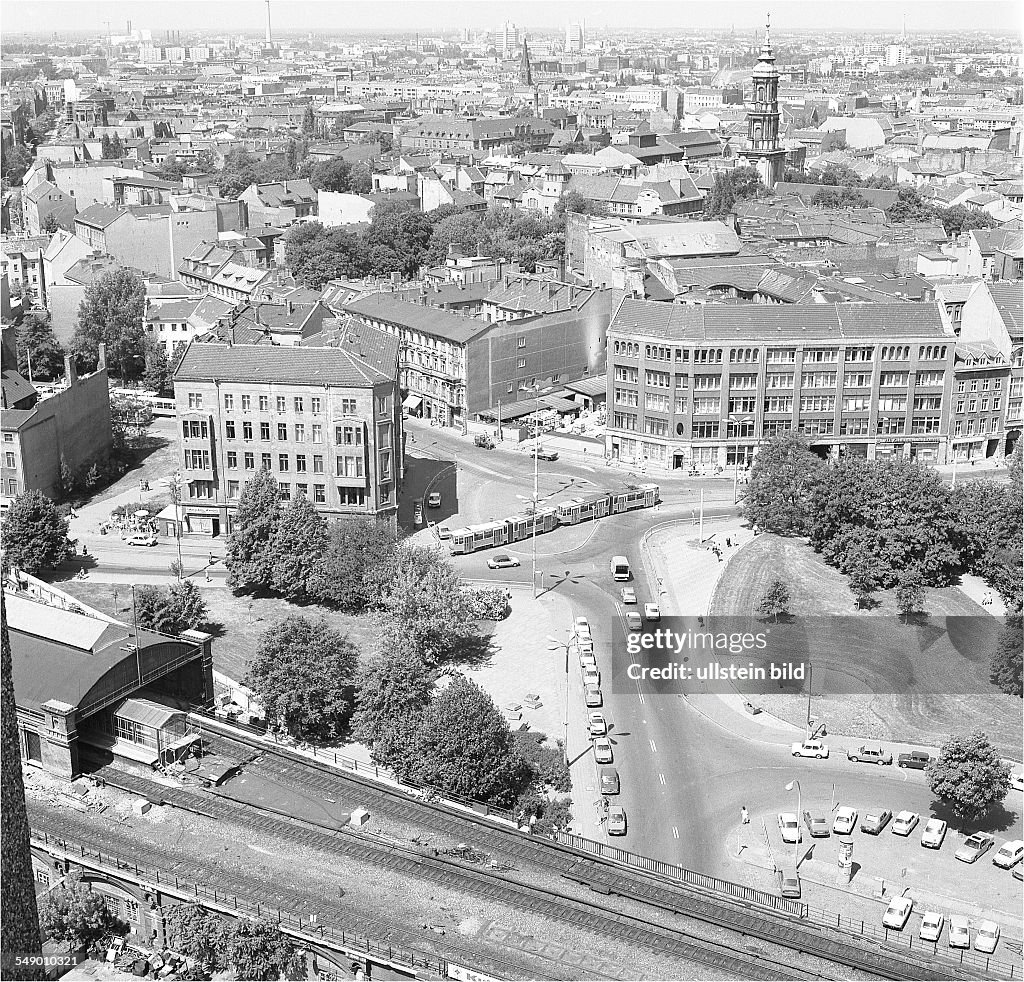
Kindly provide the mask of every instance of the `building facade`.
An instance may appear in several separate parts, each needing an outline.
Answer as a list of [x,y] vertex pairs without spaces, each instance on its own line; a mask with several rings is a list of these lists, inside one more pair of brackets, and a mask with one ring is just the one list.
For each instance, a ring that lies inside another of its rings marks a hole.
[[216,536],[231,532],[241,490],[258,469],[268,471],[279,481],[282,502],[303,494],[324,516],[367,515],[393,519],[397,513],[397,494],[402,475],[402,418],[397,379],[397,344],[380,344],[381,356],[371,359],[340,348],[210,343],[190,343],[174,376],[179,429],[180,464],[185,486],[182,501],[182,532]]

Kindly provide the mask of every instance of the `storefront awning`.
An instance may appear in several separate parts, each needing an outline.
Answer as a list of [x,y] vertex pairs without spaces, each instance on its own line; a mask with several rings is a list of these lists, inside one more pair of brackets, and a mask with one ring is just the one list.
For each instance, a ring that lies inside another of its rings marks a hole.
[[403,402],[403,408],[413,410],[418,409],[422,402],[422,398],[413,394],[409,394]]

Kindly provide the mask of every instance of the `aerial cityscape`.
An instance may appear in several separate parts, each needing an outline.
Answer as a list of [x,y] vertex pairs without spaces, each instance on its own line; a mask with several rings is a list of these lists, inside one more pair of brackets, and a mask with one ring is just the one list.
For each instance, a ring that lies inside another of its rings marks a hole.
[[37,1],[5,5],[0,50],[2,433],[0,536],[2,547],[0,979],[909,980],[1018,979],[1024,969],[1024,718],[1022,692],[1024,337],[1024,3],[591,2]]

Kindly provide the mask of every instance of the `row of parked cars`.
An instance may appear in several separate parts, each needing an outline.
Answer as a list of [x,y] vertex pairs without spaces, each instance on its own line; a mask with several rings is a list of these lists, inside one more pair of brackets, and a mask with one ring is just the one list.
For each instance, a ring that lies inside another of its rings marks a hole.
[[[611,766],[614,762],[614,750],[608,735],[609,727],[607,719],[602,712],[593,710],[588,713],[588,732],[593,743],[595,760],[599,767],[599,782],[602,795],[618,795],[620,791],[620,781],[617,769]],[[580,616],[574,620],[573,638],[578,650],[586,704],[588,708],[603,706],[603,695],[600,687],[601,677],[594,653],[594,644],[589,622],[586,617]],[[626,812],[622,806],[616,805],[608,807],[608,835],[626,835],[628,822]]]
[[[894,762],[893,755],[880,746],[871,746],[863,745],[859,748],[846,750],[847,759],[852,762],[891,766]],[[793,743],[791,748],[792,756],[822,759],[827,759],[830,755],[830,747],[821,740],[807,740]],[[925,769],[932,758],[926,751],[914,750],[899,755],[895,762],[899,768]]]
[[[901,932],[906,926],[914,907],[914,900],[907,895],[892,898],[882,918],[883,927]],[[947,940],[950,948],[970,949],[972,938],[969,918],[957,915],[949,917]],[[995,921],[983,920],[978,924],[974,939],[974,949],[980,952],[990,954],[994,952],[1000,937],[1000,927]],[[941,939],[946,920],[944,914],[938,911],[928,910],[922,914],[919,932],[921,940],[938,943]]]

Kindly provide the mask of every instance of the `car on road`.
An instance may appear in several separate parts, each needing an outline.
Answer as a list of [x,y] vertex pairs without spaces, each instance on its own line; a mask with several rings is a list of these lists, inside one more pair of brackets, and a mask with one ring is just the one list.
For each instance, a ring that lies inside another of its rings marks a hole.
[[599,738],[594,740],[594,747],[595,761],[600,764],[611,764],[614,758],[612,744],[607,738]]
[[440,508],[442,503],[442,497],[440,492],[434,491],[429,494],[427,500],[427,507],[433,509]]
[[853,762],[862,762],[883,765],[891,765],[893,762],[893,756],[880,747],[870,747],[863,746],[852,751],[848,750],[847,755],[848,759]]
[[581,670],[589,666],[596,667],[596,659],[591,646],[589,648],[580,648],[579,658]]
[[996,922],[989,920],[984,920],[978,926],[974,946],[977,951],[990,954],[994,952],[1000,937],[1000,927]]
[[625,616],[627,629],[631,631],[638,631],[642,629],[643,625],[642,619],[640,614],[636,612],[628,612]]
[[542,447],[537,449],[536,456],[538,460],[551,461],[557,461],[559,456],[557,451],[551,450],[546,450]]
[[812,837],[816,838],[823,837],[829,837],[831,832],[830,826],[828,821],[822,814],[804,810],[803,815],[804,823]]
[[616,795],[620,793],[620,784],[619,775],[617,769],[613,767],[602,767],[599,773],[601,794],[606,795]]
[[997,850],[992,859],[993,864],[1002,868],[1010,869],[1018,863],[1024,856],[1024,841],[1020,840],[1011,840],[1006,842]]
[[945,918],[943,914],[935,911],[926,911],[922,916],[920,931],[920,935],[923,940],[933,942],[937,942],[941,936]]
[[873,809],[866,812],[860,826],[861,831],[874,835],[878,835],[888,824],[892,817],[891,811],[884,809]]
[[905,896],[898,896],[891,899],[886,910],[883,915],[882,922],[884,927],[901,931],[906,924],[913,908],[913,900]]
[[923,831],[921,841],[921,845],[927,848],[938,849],[942,846],[947,830],[947,822],[933,818],[928,820]]
[[627,817],[625,809],[621,806],[616,805],[609,808],[608,817],[608,835],[625,835],[627,832]]
[[419,526],[423,525],[424,519],[423,502],[418,500],[415,504],[414,509],[414,525]]
[[797,843],[802,841],[802,833],[798,823],[796,813],[779,813],[777,819],[782,839],[784,843]]
[[912,833],[919,823],[920,819],[920,815],[911,811],[905,810],[897,814],[892,824],[891,831],[894,834],[906,837]]
[[583,667],[583,680],[584,686],[599,686],[601,677],[596,665],[588,665]]
[[954,855],[957,860],[966,863],[973,863],[983,856],[994,844],[994,837],[990,834],[978,832],[968,837],[956,851]]
[[450,527],[441,525],[436,527],[436,534],[439,540],[447,540],[452,538],[452,533]]
[[1020,791],[1024,791],[1024,773],[1019,773],[1011,776],[1010,782],[1011,788]]
[[637,604],[637,596],[633,587],[623,587],[620,591],[620,596],[623,604],[632,605]]
[[787,866],[777,870],[777,876],[779,883],[780,893],[782,897],[787,898],[799,899],[801,895],[801,885],[799,875],[796,867],[791,866]]
[[897,762],[898,767],[903,768],[922,769],[926,768],[931,758],[927,752],[915,750],[908,753],[902,753],[898,755]]
[[833,824],[833,832],[836,834],[852,834],[856,826],[858,818],[858,813],[856,809],[847,806],[843,806],[837,809]]
[[588,714],[588,728],[591,736],[601,737],[607,735],[607,723],[605,718],[602,713],[596,712],[592,712]]
[[603,698],[601,690],[596,684],[587,684],[585,687],[585,702],[587,707],[601,707],[603,703]]
[[661,611],[659,605],[655,603],[644,603],[644,618],[650,622],[656,622],[661,620]]
[[821,741],[815,740],[809,740],[801,742],[796,742],[792,744],[791,751],[793,756],[802,757],[811,757],[820,759],[829,757],[829,747]]
[[591,628],[588,619],[584,616],[577,616],[574,621],[574,632],[577,637],[591,637]]
[[970,948],[970,933],[969,922],[967,918],[960,916],[951,916],[949,920],[948,935],[948,943],[951,948]]
[[492,569],[512,568],[519,567],[521,564],[519,559],[503,552],[490,557],[487,561],[487,566]]
[[128,546],[133,546],[152,547],[157,545],[158,541],[156,534],[135,534],[128,537],[127,542]]

